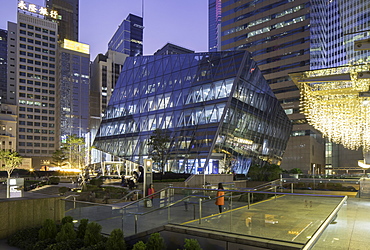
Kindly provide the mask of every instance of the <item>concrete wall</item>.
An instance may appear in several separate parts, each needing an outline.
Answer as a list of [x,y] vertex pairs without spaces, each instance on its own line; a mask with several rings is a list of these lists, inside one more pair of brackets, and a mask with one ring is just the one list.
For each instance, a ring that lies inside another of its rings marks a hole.
[[46,219],[51,219],[57,221],[61,221],[65,214],[64,203],[60,197],[53,197],[49,198],[28,199],[20,198],[4,199],[0,200],[0,239],[6,238],[13,234],[19,230],[36,226],[41,226]]

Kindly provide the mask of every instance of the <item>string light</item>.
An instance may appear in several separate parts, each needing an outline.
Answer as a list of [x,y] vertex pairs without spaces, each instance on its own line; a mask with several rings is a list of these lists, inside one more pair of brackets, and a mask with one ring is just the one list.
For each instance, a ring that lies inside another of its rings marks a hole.
[[[369,90],[370,84],[370,78],[365,78],[369,73],[370,67],[369,63],[358,65],[351,65],[342,67],[316,70],[289,74],[300,90],[301,98],[300,106],[301,110],[305,115],[310,125],[321,132],[327,138],[331,141],[342,145],[347,148],[354,150],[362,147],[364,154],[370,151],[370,94]],[[366,166],[370,168],[370,164],[361,162]]]

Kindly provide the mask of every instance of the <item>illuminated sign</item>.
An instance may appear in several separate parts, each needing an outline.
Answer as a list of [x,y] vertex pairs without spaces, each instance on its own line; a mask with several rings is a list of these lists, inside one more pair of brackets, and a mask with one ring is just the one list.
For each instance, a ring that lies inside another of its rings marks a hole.
[[66,39],[64,39],[63,48],[79,52],[87,54],[89,54],[89,46],[90,45],[81,43]]
[[[31,3],[28,3],[22,0],[21,0],[19,1],[18,2],[18,9],[21,10],[40,15],[44,16],[48,16],[54,19],[58,19],[58,12],[54,10],[50,10],[44,7],[39,6]],[[59,18],[60,20],[60,17]]]
[[142,42],[134,39],[131,39],[130,41],[135,43],[142,44]]
[[237,137],[234,138],[234,139],[236,142],[249,145],[253,144],[253,141],[251,140],[246,139]]

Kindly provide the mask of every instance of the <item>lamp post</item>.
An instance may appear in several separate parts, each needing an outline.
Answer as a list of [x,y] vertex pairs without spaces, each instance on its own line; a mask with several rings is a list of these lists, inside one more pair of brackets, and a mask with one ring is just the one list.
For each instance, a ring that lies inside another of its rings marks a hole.
[[313,189],[315,189],[315,164],[313,164]]

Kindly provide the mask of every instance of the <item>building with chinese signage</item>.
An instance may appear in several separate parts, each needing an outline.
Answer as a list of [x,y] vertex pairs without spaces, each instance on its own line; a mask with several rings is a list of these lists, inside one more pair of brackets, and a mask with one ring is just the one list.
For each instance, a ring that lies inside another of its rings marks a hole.
[[280,164],[291,129],[291,123],[249,53],[244,51],[233,52],[195,53],[131,57],[127,57],[94,142],[95,147],[105,152],[142,164],[146,158],[150,157],[149,139],[155,129],[160,129],[170,137],[166,158],[166,171],[193,173],[219,173],[232,171],[246,175],[251,164],[262,164],[267,163]]
[[13,75],[8,76],[10,86],[14,85],[14,94],[8,97],[9,101],[12,102],[18,106],[18,114],[17,151],[24,157],[33,159],[33,163],[37,166],[41,166],[41,162],[50,157],[59,147],[59,125],[57,97],[58,87],[58,81],[57,52],[58,46],[57,23],[43,19],[39,12],[36,16],[36,10],[31,4],[27,4],[27,9],[29,13],[25,13],[23,5],[19,5],[19,10],[17,14],[18,24],[10,23],[8,26],[9,33],[15,34],[15,38],[9,41],[9,54],[12,55],[9,59],[12,63],[8,64],[8,72],[17,72]]

